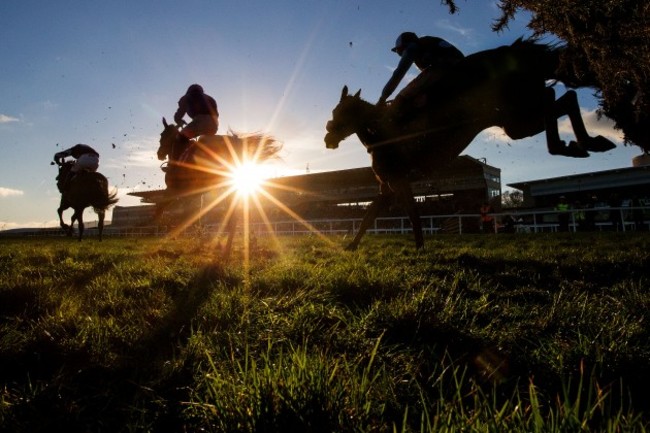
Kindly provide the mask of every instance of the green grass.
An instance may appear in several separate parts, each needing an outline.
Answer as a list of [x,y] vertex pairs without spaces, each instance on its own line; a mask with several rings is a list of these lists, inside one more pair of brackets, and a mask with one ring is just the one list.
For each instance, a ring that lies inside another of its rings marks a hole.
[[582,233],[574,234],[436,236],[427,239],[426,251],[415,251],[409,237],[366,237],[359,252],[343,252],[344,239],[334,238],[331,244],[315,237],[259,239],[244,267],[240,243],[228,262],[208,240],[128,239],[87,240],[81,243],[67,239],[3,240],[0,262],[0,431],[62,431],[355,432],[502,432],[647,431],[650,423],[645,396],[650,389],[650,290],[650,238],[646,234]]

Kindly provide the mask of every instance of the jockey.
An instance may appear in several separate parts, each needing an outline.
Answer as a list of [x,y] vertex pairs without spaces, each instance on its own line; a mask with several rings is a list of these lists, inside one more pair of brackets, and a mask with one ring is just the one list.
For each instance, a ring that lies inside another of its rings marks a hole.
[[396,112],[406,111],[410,108],[422,108],[427,102],[423,92],[433,83],[438,80],[453,66],[465,57],[463,53],[450,43],[438,37],[427,36],[419,37],[414,32],[405,32],[400,34],[392,51],[398,54],[401,58],[397,67],[385,86],[377,104],[384,104],[397,87],[413,63],[421,70],[420,74],[407,85],[397,96],[393,102],[393,107]]
[[[174,116],[174,120],[177,125],[181,126],[185,125],[180,132],[183,136],[189,139],[195,138],[201,135],[215,135],[218,128],[218,121],[219,115],[215,99],[204,93],[203,87],[197,84],[192,84],[188,88],[185,94],[178,100],[178,108]],[[188,125],[184,120],[185,113],[192,119]]]
[[99,165],[99,156],[98,152],[88,145],[84,144],[78,144],[70,148],[57,153],[54,156],[54,160],[58,165],[62,165],[62,159],[68,156],[74,157],[76,161],[70,171],[75,173],[84,170],[92,172],[96,172]]
[[76,144],[76,145],[55,154],[54,159],[58,165],[62,165],[63,161],[63,158],[70,156],[76,159],[67,176],[63,181],[63,190],[67,187],[68,183],[74,176],[77,173],[84,170],[91,172],[96,172],[99,165],[99,156],[98,152],[88,145],[84,144]]

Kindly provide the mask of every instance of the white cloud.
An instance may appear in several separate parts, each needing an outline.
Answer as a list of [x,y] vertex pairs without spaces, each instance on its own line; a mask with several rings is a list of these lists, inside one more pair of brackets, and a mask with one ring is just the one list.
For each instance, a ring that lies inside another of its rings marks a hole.
[[9,116],[4,114],[0,114],[0,124],[4,123],[17,122],[19,121],[19,119],[14,117]]
[[9,188],[1,187],[0,187],[0,197],[19,196],[23,195],[25,193],[22,191]]
[[441,19],[436,22],[437,26],[443,29],[456,33],[464,38],[468,39],[474,36],[474,30],[470,28],[464,28],[456,24],[451,23],[448,19]]
[[[614,121],[604,116],[598,119],[597,109],[589,110],[581,109],[581,114],[585,124],[585,126],[589,135],[594,136],[600,135],[613,141],[619,144],[623,142],[623,134],[621,131],[614,129]],[[558,129],[561,134],[567,134],[570,140],[574,140],[575,135],[570,121],[567,117],[561,119],[558,123]]]
[[19,223],[10,221],[0,221],[0,231],[5,230],[17,229],[24,228],[54,228],[59,227],[59,223],[58,219],[52,219],[47,221],[28,221]]

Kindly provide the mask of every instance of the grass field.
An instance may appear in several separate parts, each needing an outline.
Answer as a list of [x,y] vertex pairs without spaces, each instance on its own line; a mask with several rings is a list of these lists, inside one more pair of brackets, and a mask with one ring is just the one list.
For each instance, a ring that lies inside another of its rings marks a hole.
[[359,252],[344,252],[342,238],[301,237],[258,240],[251,248],[249,262],[242,261],[241,244],[227,262],[210,239],[88,239],[81,243],[66,238],[2,240],[0,255],[0,431],[23,432],[55,431],[86,432],[154,431],[159,432],[502,432],[649,431],[650,415],[646,394],[650,389],[650,236],[642,233],[435,236],[427,239],[426,251],[415,251],[410,237],[366,237]]

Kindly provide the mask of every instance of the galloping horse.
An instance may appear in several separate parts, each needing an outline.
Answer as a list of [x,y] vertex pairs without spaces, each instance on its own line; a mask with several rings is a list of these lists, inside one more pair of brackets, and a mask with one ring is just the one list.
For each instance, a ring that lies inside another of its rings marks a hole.
[[[107,178],[100,173],[83,171],[79,172],[65,185],[65,180],[68,176],[75,162],[64,160],[59,166],[59,173],[57,177],[57,186],[61,194],[60,206],[57,210],[59,216],[61,228],[67,232],[68,236],[72,236],[74,222],[78,221],[79,241],[82,240],[84,230],[83,213],[86,207],[92,206],[98,217],[98,230],[99,238],[101,242],[103,233],[105,213],[108,208],[118,202],[116,191],[109,192]],[[70,207],[74,210],[70,225],[65,224],[63,220],[63,212]]]
[[[157,154],[159,160],[169,159],[165,172],[165,181],[167,188],[167,200],[157,208],[157,217],[176,199],[183,196],[199,195],[213,189],[226,186],[231,169],[244,161],[262,162],[276,156],[281,149],[281,144],[271,136],[259,133],[236,135],[205,135],[193,140],[189,140],[180,134],[178,125],[170,124],[163,118],[163,130],[160,137],[160,144]],[[224,253],[229,254],[237,221],[234,211],[226,217],[225,225],[229,234]]]
[[[355,249],[363,236],[382,208],[388,206],[393,197],[401,199],[409,215],[415,238],[416,247],[421,248],[424,244],[420,218],[414,201],[410,183],[448,164],[462,152],[480,132],[489,127],[500,126],[511,139],[522,139],[545,131],[549,154],[586,158],[590,151],[603,152],[616,147],[613,143],[601,136],[591,137],[587,132],[582,119],[575,91],[570,90],[556,100],[554,88],[547,86],[547,80],[561,81],[569,87],[588,86],[592,84],[557,72],[563,49],[520,39],[511,45],[481,52],[468,56],[426,92],[427,104],[414,117],[401,123],[394,120],[395,115],[389,106],[377,106],[361,99],[360,91],[350,96],[346,85],[343,89],[340,101],[333,111],[333,118],[327,123],[325,140],[327,148],[336,149],[342,140],[355,133],[371,155],[373,170],[380,184],[380,192],[367,211],[359,230],[348,249]],[[557,119],[564,114],[569,116],[576,138],[567,145],[559,136]]]

